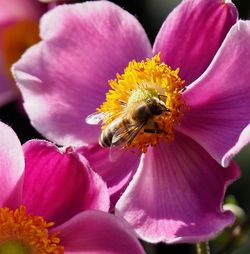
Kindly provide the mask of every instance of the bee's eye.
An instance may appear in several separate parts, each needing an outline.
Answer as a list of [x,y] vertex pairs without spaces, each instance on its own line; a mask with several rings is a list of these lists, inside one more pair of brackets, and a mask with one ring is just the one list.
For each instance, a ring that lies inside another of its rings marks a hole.
[[161,105],[156,104],[152,104],[148,107],[150,107],[150,110],[153,115],[158,115],[162,114],[163,110],[164,111],[163,107],[159,106]]

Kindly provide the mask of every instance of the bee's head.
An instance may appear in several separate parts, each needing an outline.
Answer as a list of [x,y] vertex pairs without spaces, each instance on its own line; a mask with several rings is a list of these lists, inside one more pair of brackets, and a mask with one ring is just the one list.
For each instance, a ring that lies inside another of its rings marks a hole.
[[170,110],[168,109],[163,101],[156,97],[152,97],[147,99],[147,104],[150,111],[152,115],[161,115],[162,113],[167,111],[170,112]]

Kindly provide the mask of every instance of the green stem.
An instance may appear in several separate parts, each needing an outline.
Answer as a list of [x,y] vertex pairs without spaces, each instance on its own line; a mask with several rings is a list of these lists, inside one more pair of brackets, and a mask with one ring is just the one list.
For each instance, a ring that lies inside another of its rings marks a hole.
[[[234,250],[237,249],[240,244],[242,244],[242,242],[241,242],[248,233],[249,233],[250,229],[250,218],[248,218],[242,225],[238,225],[233,228],[232,231],[231,235],[228,239],[224,246],[217,252],[217,254],[221,254],[230,253]],[[240,234],[237,228],[238,227],[240,227]],[[236,233],[235,231],[236,229]]]
[[197,254],[210,254],[210,252],[209,243],[207,242],[201,242],[196,244]]

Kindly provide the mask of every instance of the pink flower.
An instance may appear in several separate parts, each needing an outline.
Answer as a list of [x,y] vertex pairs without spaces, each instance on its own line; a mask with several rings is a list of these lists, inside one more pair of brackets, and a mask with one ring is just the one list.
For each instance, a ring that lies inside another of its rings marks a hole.
[[19,94],[12,76],[10,70],[11,65],[19,59],[22,54],[27,48],[39,41],[38,31],[39,32],[38,24],[40,16],[44,13],[46,9],[45,6],[33,0],[13,0],[9,1],[4,0],[0,0],[0,71],[0,106],[5,104],[16,98]]
[[[101,1],[65,6],[60,6],[44,16],[41,22],[41,42],[28,50],[13,67],[13,72],[24,99],[24,106],[34,126],[49,139],[61,145],[84,146],[78,149],[89,159],[92,168],[104,178],[108,185],[113,205],[117,200],[116,213],[126,219],[135,229],[141,238],[150,242],[195,242],[209,239],[233,221],[232,213],[222,210],[222,203],[226,186],[240,176],[238,168],[231,160],[234,155],[249,142],[250,98],[249,80],[250,48],[250,21],[237,21],[237,10],[230,1],[212,0],[184,0],[168,17],[160,30],[152,49],[144,30],[134,17],[121,8],[107,1]],[[103,123],[107,125],[118,118],[116,114],[140,102],[140,97],[142,102],[148,99],[160,100],[167,110],[153,121],[146,122],[153,133],[147,133],[144,125],[131,142],[127,143],[127,147],[138,147],[146,153],[139,157],[128,150],[120,160],[114,162],[109,161],[109,150],[99,147],[100,126],[87,125],[83,120],[98,109],[108,118]]]
[[134,253],[143,254],[143,250],[133,233],[126,223],[110,214],[103,212],[109,209],[109,200],[107,187],[98,175],[92,171],[84,157],[76,153],[69,147],[65,151],[59,150],[54,144],[41,140],[33,140],[24,144],[23,149],[16,135],[11,128],[0,122],[0,176],[0,249],[2,253],[26,253],[27,248],[34,253],[49,253],[53,254],[66,253],[101,253],[120,254]]

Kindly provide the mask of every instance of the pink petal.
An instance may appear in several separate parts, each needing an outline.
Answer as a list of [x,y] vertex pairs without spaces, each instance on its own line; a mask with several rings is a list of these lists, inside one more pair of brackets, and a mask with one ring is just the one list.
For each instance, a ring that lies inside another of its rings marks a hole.
[[[64,222],[79,212],[90,209],[99,209],[108,211],[109,207],[109,202],[108,191],[103,181],[95,173],[91,171],[87,162],[84,157],[75,152],[69,147],[64,151],[60,151],[54,144],[41,140],[32,140],[24,144],[25,160],[26,165],[25,169],[24,186],[23,202],[26,206],[29,212],[35,215],[42,215],[48,220],[56,223],[60,223]],[[39,206],[37,203],[39,200]]]
[[0,52],[0,107],[10,102],[16,98],[17,98],[17,90],[14,86],[14,80],[11,80],[10,76],[9,78],[7,72],[7,71],[2,54]]
[[18,138],[13,130],[9,127],[1,122],[0,123],[0,137],[1,135],[0,144],[0,207],[4,207],[15,208],[20,204],[21,199],[22,181],[22,177],[24,169],[24,158],[23,154],[22,147]]
[[44,3],[56,2],[58,0],[37,0]]
[[229,165],[231,158],[237,153],[250,141],[250,132],[248,126],[250,122],[250,88],[249,90],[250,64],[250,21],[239,21],[230,31],[218,53],[209,67],[202,77],[186,90],[183,97],[189,107],[185,114],[180,127],[180,131],[191,137],[204,147],[210,154],[214,158],[225,167]]
[[136,238],[133,232],[126,222],[117,218],[113,215],[98,211],[87,211],[77,215],[62,225],[54,229],[54,231],[60,231],[60,237],[62,245],[64,246],[65,254],[129,254],[127,253],[136,254],[141,254],[145,253],[139,242]]
[[168,17],[164,23],[156,39],[154,46],[154,54],[161,52],[161,59],[167,64],[174,68],[180,68],[180,76],[189,84],[201,75],[205,71],[224,39],[231,26],[237,21],[237,10],[233,4],[229,1],[215,0],[184,0]]
[[[17,95],[11,85],[7,85],[10,83],[4,81],[7,81],[2,77],[0,77],[0,107],[1,107],[10,102],[16,99]],[[3,78],[4,80],[2,83]]]
[[229,212],[223,212],[221,206],[226,186],[239,176],[239,169],[234,163],[227,169],[223,168],[214,160],[195,142],[181,134],[177,134],[174,142],[170,144],[162,143],[156,147],[150,149],[142,159],[137,172],[127,189],[117,204],[117,211],[118,215],[123,216],[134,228],[140,237],[146,241],[155,243],[162,241],[167,243],[180,242],[195,242],[207,240],[212,237],[233,221],[233,215]]
[[[2,54],[3,50],[2,39],[3,41],[3,35],[6,29],[8,29],[10,25],[15,24],[15,22],[31,20],[35,20],[35,23],[46,10],[45,5],[40,4],[34,0],[10,0],[12,1],[4,0],[0,0],[0,42],[1,40],[0,47],[0,107],[7,103],[17,98],[19,95],[15,86],[15,83],[10,73],[7,68],[5,61]],[[24,46],[20,45],[20,48]],[[14,51],[17,49],[13,49]]]
[[108,80],[114,78],[117,72],[122,72],[132,58],[138,60],[151,55],[151,47],[145,32],[137,20],[123,9],[107,1],[96,1],[70,5],[62,5],[55,8],[43,17],[41,24],[41,32],[42,42],[29,50],[23,56],[14,66],[14,74],[23,95],[25,108],[33,124],[43,135],[61,145],[81,145],[96,142],[100,132],[100,126],[91,126],[85,123],[85,118],[96,110],[105,99],[105,94],[109,89]]
[[45,10],[46,6],[39,3],[37,2],[39,1],[29,0],[13,0],[9,1],[5,0],[0,0],[0,27],[3,23],[5,24],[10,21],[16,20],[31,19],[39,19],[39,18]]
[[115,204],[122,194],[133,176],[135,172],[138,167],[139,161],[139,156],[129,151],[121,155],[117,160],[113,161],[110,160],[110,149],[100,147],[99,144],[93,144],[86,147],[80,147],[77,151],[81,153],[86,157],[89,162],[92,169],[100,175],[104,180],[106,182],[109,189],[109,193],[111,201],[111,209],[113,209]]

